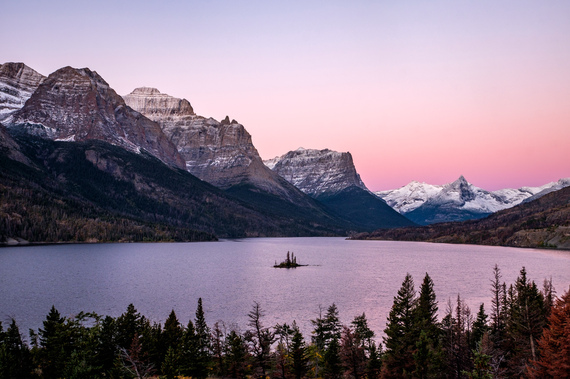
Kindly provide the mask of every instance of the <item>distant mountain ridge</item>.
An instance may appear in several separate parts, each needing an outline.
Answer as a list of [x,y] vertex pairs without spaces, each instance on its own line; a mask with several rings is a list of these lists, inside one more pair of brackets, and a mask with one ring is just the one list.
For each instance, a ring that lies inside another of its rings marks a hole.
[[493,245],[520,247],[570,249],[570,186],[552,192],[532,201],[523,203],[497,212],[483,219],[458,222],[448,222],[424,226],[381,230],[370,233],[364,233],[352,238],[359,239],[369,239],[407,241],[423,241],[441,243],[451,243]]
[[570,178],[561,179],[557,182],[549,183],[539,187],[523,187],[519,189],[504,189],[496,191],[487,191],[472,185],[463,176],[451,183],[439,186],[416,182],[412,182],[405,186],[395,190],[375,192],[378,196],[382,197],[388,204],[418,224],[430,224],[439,222],[460,221],[485,217],[500,210],[509,208],[528,200],[532,200],[544,195],[548,192],[570,186]]

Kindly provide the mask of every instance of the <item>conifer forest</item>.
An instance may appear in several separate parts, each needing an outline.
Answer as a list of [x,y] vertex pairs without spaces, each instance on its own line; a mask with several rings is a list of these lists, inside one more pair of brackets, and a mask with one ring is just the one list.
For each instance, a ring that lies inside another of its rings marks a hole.
[[265,325],[263,304],[252,303],[247,325],[226,325],[221,321],[208,325],[205,318],[202,299],[198,299],[195,317],[182,326],[173,309],[163,325],[153,322],[138,312],[132,304],[118,318],[83,312],[73,317],[64,317],[53,306],[38,330],[31,330],[26,338],[14,319],[0,325],[0,378],[240,378],[264,378],[287,379],[316,378],[332,379],[413,378],[570,378],[570,292],[567,288],[558,296],[550,281],[546,280],[540,286],[529,280],[524,266],[513,284],[503,283],[500,269],[495,265],[489,282],[490,303],[471,310],[460,296],[441,305],[436,298],[433,281],[427,273],[417,289],[411,274],[406,275],[394,299],[383,334],[379,336],[369,328],[365,314],[358,315],[347,323],[340,321],[338,307],[333,303],[310,322],[313,327],[310,335],[303,335],[293,319],[290,324]]

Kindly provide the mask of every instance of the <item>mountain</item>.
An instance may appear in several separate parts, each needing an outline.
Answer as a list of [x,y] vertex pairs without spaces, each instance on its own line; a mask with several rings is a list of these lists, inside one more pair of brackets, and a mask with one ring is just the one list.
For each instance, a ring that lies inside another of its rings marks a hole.
[[396,212],[381,199],[370,192],[365,186],[355,168],[351,154],[332,151],[328,149],[320,150],[300,148],[273,159],[267,160],[264,163],[275,172],[305,193],[316,199],[337,215],[361,228],[368,230],[414,225],[409,220]]
[[540,187],[523,187],[519,189],[504,189],[496,191],[487,191],[472,185],[462,176],[454,182],[441,186],[431,185],[423,183],[413,182],[401,188],[395,190],[375,192],[377,195],[385,199],[387,203],[413,221],[419,224],[425,225],[439,222],[458,221],[481,218],[500,210],[509,208],[529,199],[533,199],[542,196],[550,191],[570,185],[570,179],[562,179],[555,183],[550,183]]
[[[249,140],[251,163],[243,180],[237,180],[229,187],[221,189],[198,178],[186,170],[186,161],[160,125],[134,110],[93,70],[64,67],[45,78],[21,108],[11,112],[0,127],[0,215],[0,242],[23,240],[38,242],[83,241],[200,240],[222,237],[346,235],[348,230],[360,230],[352,224],[332,213],[325,206],[304,194],[265,166],[251,143],[251,137],[240,124],[226,120],[219,122],[194,115],[189,102],[162,95],[148,114],[154,117],[169,115],[176,122],[189,116],[204,126],[195,136],[204,130],[209,136],[202,147],[192,145],[191,136],[185,135],[184,124],[180,127],[180,135],[170,135],[190,142],[187,147],[205,150],[215,150],[215,139],[219,142],[218,153]],[[226,165],[216,166],[214,161],[206,171],[217,171],[221,177],[232,168]],[[221,152],[212,161],[225,157]],[[175,129],[181,125],[170,125]]]
[[377,191],[375,194],[385,200],[389,205],[400,213],[405,214],[417,208],[423,204],[429,199],[433,197],[443,189],[443,186],[439,185],[432,185],[425,183],[421,183],[416,181],[412,181],[407,185],[397,189],[384,191]]
[[564,249],[570,249],[570,186],[565,188],[549,193],[533,201],[517,205],[511,208],[502,210],[492,214],[484,219],[443,223],[417,227],[386,230],[380,230],[359,235],[354,239],[371,239],[409,241],[426,241],[430,242],[493,245],[521,247],[542,247]]
[[64,67],[49,75],[38,87],[22,108],[12,113],[5,122],[9,128],[25,129],[28,133],[54,140],[78,141],[101,140],[134,152],[147,151],[169,165],[184,168],[184,161],[173,144],[164,134],[158,124],[148,119],[126,105],[123,99],[95,72],[87,68],[79,69]]
[[41,83],[45,80],[44,76],[22,63],[16,63],[10,62],[8,63],[0,64],[0,121],[4,120],[12,113],[23,107],[25,103],[31,96]]
[[367,190],[355,168],[351,154],[349,152],[343,153],[334,151],[327,149],[321,150],[300,148],[294,151],[291,151],[279,157],[264,161],[265,165],[271,169],[303,192],[315,198],[324,195],[336,193],[346,188],[353,186]]
[[[135,153],[99,140],[75,141],[54,141],[27,134],[23,130],[11,129],[13,140],[0,129],[0,146],[11,146],[0,150],[0,244],[12,241],[55,242],[154,241],[170,240],[183,241],[210,240],[219,237],[230,237],[344,235],[346,231],[329,219],[327,223],[312,214],[306,215],[288,214],[284,216],[249,204],[197,178],[186,171],[167,165],[147,152]],[[11,159],[10,150],[15,148],[26,156],[27,163]]]
[[[319,213],[326,218],[321,207],[263,164],[262,160],[252,142],[252,138],[243,125],[234,120],[230,121],[229,117],[219,122],[213,119],[196,115],[189,101],[160,93],[157,89],[142,87],[124,96],[126,104],[159,124],[164,132],[175,145],[185,161],[185,166],[188,171],[199,178],[222,189],[228,190],[234,195],[250,202],[256,202],[261,206],[270,202],[281,201],[283,207],[290,207],[289,203],[304,208],[294,211],[303,213],[309,210]],[[278,208],[275,202],[274,210]]]

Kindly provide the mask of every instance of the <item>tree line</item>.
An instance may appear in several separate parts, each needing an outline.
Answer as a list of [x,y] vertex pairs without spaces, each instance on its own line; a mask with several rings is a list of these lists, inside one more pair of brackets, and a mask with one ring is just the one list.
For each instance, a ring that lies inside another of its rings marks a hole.
[[551,281],[545,280],[540,291],[534,281],[529,280],[524,266],[513,284],[502,282],[500,269],[495,265],[491,282],[491,306],[488,314],[482,304],[474,314],[459,295],[456,300],[447,302],[444,317],[438,320],[438,307],[433,282],[427,272],[417,292],[412,277],[408,273],[394,299],[381,342],[377,341],[364,313],[357,316],[348,324],[341,323],[337,306],[332,304],[311,321],[313,328],[310,338],[303,336],[295,322],[268,327],[264,323],[265,313],[259,303],[254,303],[248,315],[247,329],[243,332],[236,326],[226,326],[221,320],[210,326],[205,321],[202,299],[198,300],[195,318],[182,326],[173,309],[164,324],[154,323],[139,313],[131,303],[125,312],[116,318],[83,312],[73,317],[63,317],[54,306],[38,331],[30,330],[29,345],[22,337],[15,320],[11,320],[6,330],[0,325],[0,378],[140,378],[153,377],[174,378],[189,377],[200,379],[209,377],[298,379],[305,378],[341,379],[406,378],[497,378],[520,377],[547,378],[570,377],[570,290],[557,299]]

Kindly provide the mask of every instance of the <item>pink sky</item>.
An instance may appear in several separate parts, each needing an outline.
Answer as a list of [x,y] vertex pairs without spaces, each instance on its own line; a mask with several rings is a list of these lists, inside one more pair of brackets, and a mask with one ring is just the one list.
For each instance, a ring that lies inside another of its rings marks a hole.
[[220,119],[228,115],[246,126],[262,158],[271,158],[299,147],[350,151],[363,180],[371,190],[393,189],[415,180],[436,184],[451,182],[463,174],[472,184],[489,190],[541,185],[570,175],[570,2],[504,1],[456,2],[452,1],[360,2],[313,1],[276,3],[260,1],[167,1],[81,2],[61,1],[45,2],[24,0],[3,4],[0,26],[3,41],[0,62],[22,61],[46,76],[62,66],[88,67],[98,72],[121,96],[140,86],[154,86],[164,93],[188,99],[198,114]]

